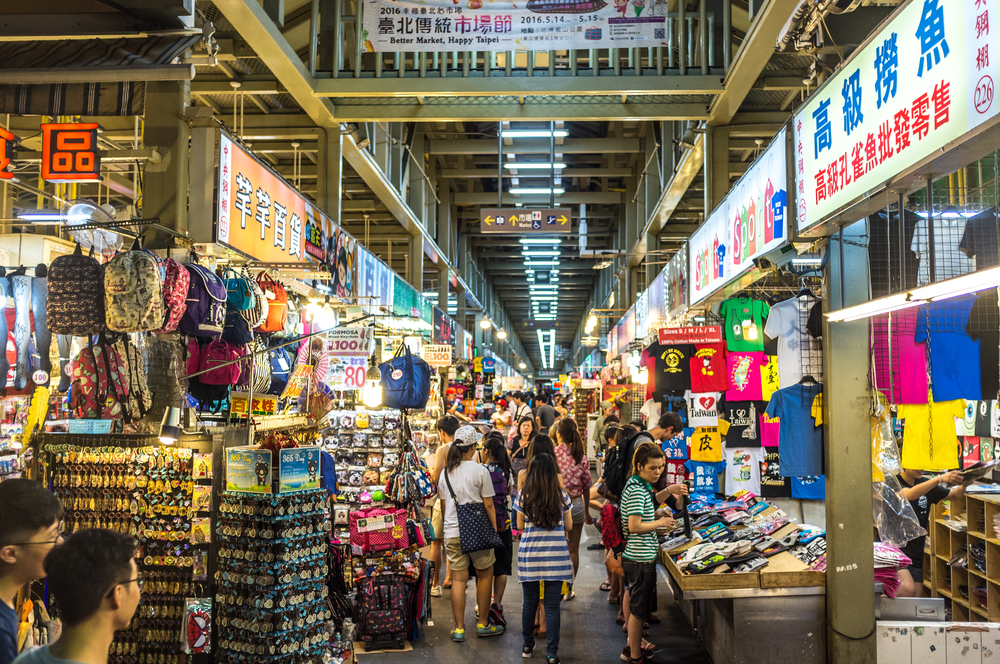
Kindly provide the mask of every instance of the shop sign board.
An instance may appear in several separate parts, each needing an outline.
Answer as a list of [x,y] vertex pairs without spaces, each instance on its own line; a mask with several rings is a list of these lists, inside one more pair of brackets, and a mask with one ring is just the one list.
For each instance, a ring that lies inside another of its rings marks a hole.
[[355,239],[334,223],[314,205],[273,171],[235,142],[226,133],[220,133],[216,227],[216,241],[259,261],[267,263],[315,263],[330,272],[333,294],[339,297],[354,296],[354,265],[356,245]]
[[408,283],[399,276],[393,274],[393,315],[403,317],[412,317],[421,319],[429,324],[433,323],[432,306],[428,300]]
[[365,356],[330,356],[328,370],[324,380],[325,384],[334,390],[353,391],[362,389],[365,385],[367,371],[369,359]]
[[666,27],[668,3],[621,0],[610,3],[603,0],[579,0],[575,2],[551,0],[528,0],[523,3],[508,0],[491,3],[474,0],[460,3],[455,0],[373,0],[364,3],[362,36],[365,52],[398,52],[471,51],[498,52],[667,46]]
[[633,305],[620,320],[617,326],[617,341],[618,347],[621,352],[625,350],[635,337],[635,306]]
[[599,379],[585,378],[581,380],[580,387],[583,389],[593,389],[600,388],[601,384]]
[[720,343],[722,339],[722,326],[691,326],[689,327],[659,328],[658,339],[661,345],[692,344]]
[[905,5],[860,49],[794,115],[794,155],[798,229],[803,232],[859,199],[881,189],[886,183],[997,114],[996,88],[1000,61],[997,0],[913,0]]
[[272,451],[248,447],[234,447],[227,450],[226,467],[226,487],[228,491],[237,492],[267,494],[272,493],[271,463]]
[[609,358],[614,358],[619,355],[618,348],[618,326],[614,325],[608,333],[607,340],[607,351]]
[[753,267],[753,260],[787,242],[787,196],[786,129],[781,129],[769,146],[734,185],[728,194],[690,239],[688,246],[690,264],[693,275],[689,282],[689,302],[694,305]]
[[632,389],[632,384],[616,385],[605,385],[604,387],[604,400],[613,401],[625,397]]
[[639,340],[643,340],[649,332],[648,321],[648,310],[649,288],[638,295],[634,309],[635,309],[635,339]]
[[685,244],[670,260],[665,268],[661,273],[663,277],[662,287],[663,291],[665,318],[679,315],[687,304],[688,244]]
[[[100,173],[101,159],[97,141],[98,123],[41,123],[40,128],[42,140],[41,165],[40,169],[42,180],[55,183],[71,183],[94,182],[102,180]],[[11,180],[15,176],[8,169],[16,159],[15,149],[21,140],[12,133],[0,127],[0,180]]]
[[553,389],[557,390],[561,390],[563,386],[563,382],[561,381],[554,381],[552,384]]
[[520,390],[523,386],[523,378],[519,376],[505,376],[501,378],[501,388],[503,392]]
[[441,309],[435,306],[433,309],[433,341],[450,346],[455,344],[455,322]]
[[393,302],[393,271],[373,253],[369,251],[359,244],[357,248],[358,276],[358,284],[357,293],[359,297],[359,304],[366,313],[378,312],[379,307],[387,307],[391,310]]
[[481,232],[499,234],[561,234],[570,233],[572,229],[572,214],[569,208],[528,209],[518,208],[505,209],[481,208]]
[[73,419],[68,421],[68,432],[74,434],[110,434],[113,422],[113,420],[107,419],[89,419],[87,420]]
[[373,333],[372,329],[367,327],[345,327],[331,329],[326,333],[328,356],[357,356],[368,357],[372,354]]
[[451,365],[453,349],[451,345],[435,344],[423,345],[422,352],[422,356],[425,362],[434,367],[446,367]]
[[474,356],[474,340],[472,334],[464,329],[463,331],[463,336],[462,353],[461,357],[463,360],[470,361]]
[[[270,416],[278,414],[278,397],[274,395],[254,394],[250,410],[251,416]],[[235,392],[230,395],[230,419],[245,419],[247,416],[250,393],[246,392]]]
[[286,493],[302,491],[319,488],[320,484],[320,469],[321,463],[319,447],[313,446],[279,449],[279,470],[278,493]]

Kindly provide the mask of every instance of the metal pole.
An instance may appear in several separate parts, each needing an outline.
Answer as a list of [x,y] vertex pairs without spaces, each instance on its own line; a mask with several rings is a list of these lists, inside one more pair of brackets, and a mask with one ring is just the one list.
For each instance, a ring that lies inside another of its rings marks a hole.
[[727,73],[729,69],[732,61],[732,0],[723,0],[723,33],[724,37],[723,46],[723,67]]
[[319,0],[312,0],[311,4],[310,25],[310,35],[308,61],[310,74],[315,77],[316,70],[317,48],[317,38],[319,14]]
[[555,125],[554,121],[550,121],[550,175],[550,207],[555,208],[555,175],[556,171],[555,164],[555,138],[554,134],[555,130]]
[[928,214],[927,221],[928,234],[927,238],[928,242],[929,270],[929,283],[934,283],[936,280],[936,262],[935,239],[933,208],[933,182],[931,177],[928,177],[926,181],[927,210]]
[[679,51],[678,55],[679,63],[679,71],[680,75],[685,75],[687,68],[687,22],[685,12],[685,1],[678,3],[678,43]]
[[498,209],[502,209],[503,176],[503,150],[502,127],[502,121],[498,123],[498,182],[497,189],[498,201],[497,205]]
[[905,239],[905,218],[904,214],[905,198],[905,192],[900,191],[898,195],[898,206],[897,223],[898,243],[901,281],[900,286],[900,291],[906,290],[908,284],[906,270],[906,253],[908,250]]
[[[332,78],[338,78],[340,70],[343,68],[344,35],[343,12],[343,4],[344,0],[335,0],[334,30],[334,41],[333,48],[334,52]],[[356,16],[356,20],[360,20],[360,16]],[[359,45],[359,52],[363,49]]]
[[707,0],[701,0],[700,5],[699,30],[701,41],[700,49],[701,59],[701,71],[703,75],[708,75],[709,71],[708,44],[708,27],[707,4]]

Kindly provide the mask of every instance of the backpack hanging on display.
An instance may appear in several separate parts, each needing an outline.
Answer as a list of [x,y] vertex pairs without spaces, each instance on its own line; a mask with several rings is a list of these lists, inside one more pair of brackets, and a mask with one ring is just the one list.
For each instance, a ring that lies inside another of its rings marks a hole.
[[251,368],[251,377],[254,393],[259,394],[267,393],[271,385],[271,366],[269,358],[269,351],[264,343],[259,340],[249,346],[249,352],[253,353]]
[[48,289],[46,307],[46,316],[49,329],[53,334],[84,336],[101,333],[105,328],[104,291],[103,269],[99,262],[91,256],[84,256],[78,243],[72,254],[55,258],[48,270]]
[[96,342],[91,339],[79,354],[72,364],[72,382],[70,391],[69,408],[77,419],[124,419],[126,412],[123,405],[128,399],[127,389],[128,379],[122,372],[122,366],[115,346],[107,340],[102,332]]
[[426,362],[419,358],[414,358],[408,346],[402,344],[391,361],[378,365],[382,375],[381,384],[385,393],[385,406],[389,408],[422,410],[426,406],[429,396],[431,368]]
[[196,264],[186,266],[190,274],[190,283],[186,300],[187,306],[178,326],[180,331],[190,336],[218,338],[222,335],[225,317],[227,296],[224,282],[211,270]]
[[266,391],[271,394],[276,394],[280,395],[284,390],[287,384],[291,370],[293,358],[286,347],[279,348],[271,348],[268,354],[270,369],[270,382],[269,387]]
[[269,306],[263,291],[260,287],[257,282],[250,274],[248,270],[244,267],[243,276],[253,292],[254,298],[254,306],[250,309],[244,312],[251,329],[257,328],[266,320]]
[[208,371],[199,377],[201,382],[210,385],[236,385],[240,375],[240,367],[239,363],[225,365],[239,359],[242,354],[239,348],[220,340],[214,340],[200,350],[199,359],[199,371]]
[[162,297],[164,312],[164,321],[162,327],[155,331],[161,334],[166,334],[176,331],[179,323],[186,310],[187,304],[186,300],[190,285],[190,272],[182,265],[173,259],[167,258],[162,261],[163,272]]
[[245,317],[245,313],[234,308],[227,301],[226,308],[226,312],[222,335],[222,339],[228,343],[235,346],[242,346],[250,343],[253,339],[253,335],[249,323]]
[[253,309],[255,305],[254,297],[254,293],[249,284],[247,279],[239,274],[233,268],[228,268],[223,275],[227,293],[227,305],[238,311],[247,311]]
[[142,354],[138,347],[125,336],[115,342],[114,346],[121,361],[123,373],[127,380],[128,388],[128,395],[125,403],[127,412],[126,421],[137,421],[142,419],[150,409],[153,401],[152,394],[148,387]]
[[159,266],[153,256],[142,250],[134,250],[115,255],[104,267],[104,296],[107,328],[113,331],[131,333],[155,330],[163,325],[162,285]]
[[268,304],[268,310],[266,320],[254,330],[259,333],[275,333],[284,330],[287,314],[288,297],[283,286],[280,282],[270,278],[264,271],[257,275],[257,283],[263,292]]

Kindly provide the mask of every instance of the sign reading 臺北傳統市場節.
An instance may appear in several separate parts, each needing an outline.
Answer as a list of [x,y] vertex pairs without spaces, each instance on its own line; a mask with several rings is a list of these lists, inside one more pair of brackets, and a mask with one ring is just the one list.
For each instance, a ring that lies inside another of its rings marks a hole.
[[363,5],[363,45],[365,52],[476,51],[491,52],[525,50],[582,49],[667,46],[667,2],[647,0],[460,0],[368,0]]
[[803,232],[846,208],[856,200],[884,187],[886,183],[997,114],[996,88],[1000,66],[998,0],[911,0],[798,110],[794,118],[794,156],[798,229]]

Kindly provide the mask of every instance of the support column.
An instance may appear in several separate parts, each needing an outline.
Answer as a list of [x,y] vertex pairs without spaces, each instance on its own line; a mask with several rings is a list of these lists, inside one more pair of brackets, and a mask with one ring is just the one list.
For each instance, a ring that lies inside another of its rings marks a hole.
[[[826,466],[827,581],[826,590],[828,661],[874,664],[876,660],[875,618],[872,599],[873,559],[871,522],[868,516],[872,510],[868,374],[869,364],[868,323],[865,319],[854,322],[824,323],[824,442]],[[836,236],[831,238],[826,280],[829,285],[824,310],[830,311],[868,301],[868,274],[865,224],[863,220],[843,230],[845,242],[842,247]],[[841,299],[841,284],[845,289]]]
[[[14,186],[4,181],[0,186],[0,220],[6,220],[13,219],[13,206],[16,194],[16,190]],[[0,221],[0,233],[6,234],[11,232],[11,221]]]
[[317,202],[319,206],[337,225],[341,225],[341,211],[343,172],[343,137],[337,127],[325,128],[325,134],[320,134],[318,142],[317,165]]
[[438,307],[447,315],[449,310],[449,271],[442,257],[439,263],[438,303]]
[[[145,144],[157,147],[163,157],[159,164],[148,163],[145,172],[142,211],[144,217],[159,217],[161,225],[184,234],[188,230],[189,148],[190,128],[182,119],[185,109],[190,103],[190,82],[151,81],[146,84]],[[152,239],[147,238],[150,247],[166,246],[167,238],[150,233]],[[206,183],[195,183],[195,186],[212,186]]]
[[443,255],[453,264],[457,265],[455,254],[455,234],[452,228],[452,198],[450,186],[447,180],[439,180],[437,184],[438,196],[441,202],[436,209],[437,228],[436,241]]
[[408,280],[418,291],[423,292],[423,276],[424,258],[423,237],[419,232],[411,237],[410,242],[410,251],[408,265]]
[[645,265],[646,285],[647,289],[659,272],[664,266],[655,264],[663,262],[663,258],[661,254],[657,253],[660,249],[659,232],[651,231],[646,234],[646,261]]
[[[468,328],[467,311],[466,302],[466,293],[464,288],[460,284],[457,290],[457,310],[456,315],[458,324],[466,331]],[[456,338],[456,345],[459,340]]]
[[705,186],[704,190],[705,210],[706,218],[729,192],[729,127],[715,127],[709,128],[705,136],[706,140],[705,153]]
[[401,157],[403,164],[402,172],[408,173],[409,190],[407,200],[410,208],[425,227],[430,227],[430,219],[427,218],[425,183],[422,171],[424,150],[424,132],[417,130],[412,139],[409,152],[405,149],[401,151]]

